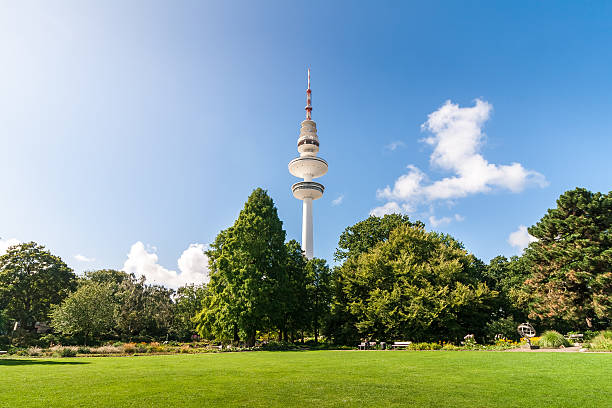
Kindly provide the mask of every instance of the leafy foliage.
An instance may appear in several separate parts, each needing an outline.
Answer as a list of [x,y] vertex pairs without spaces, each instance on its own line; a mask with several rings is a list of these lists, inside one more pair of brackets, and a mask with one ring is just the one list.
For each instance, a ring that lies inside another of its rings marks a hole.
[[174,298],[175,303],[173,312],[172,333],[174,337],[180,340],[189,340],[193,334],[195,334],[197,325],[194,321],[194,317],[202,308],[204,300],[207,295],[207,287],[204,285],[195,285],[191,284],[179,288]]
[[564,336],[558,332],[553,330],[550,330],[543,332],[538,341],[538,345],[543,348],[558,348],[562,346],[566,347],[570,345],[568,340]]
[[249,346],[254,345],[256,332],[270,327],[271,322],[278,318],[274,296],[278,291],[278,284],[282,277],[287,256],[285,244],[285,233],[273,202],[264,190],[256,188],[250,196],[234,225],[220,233],[208,253],[210,261],[209,267],[211,280],[209,286],[210,294],[206,299],[204,308],[198,316],[199,323],[198,329],[203,336],[220,339],[245,340]]
[[4,308],[6,317],[12,321],[18,321],[23,328],[31,329],[37,321],[47,321],[51,306],[60,303],[76,286],[76,278],[72,270],[58,257],[52,254],[42,246],[33,242],[29,242],[10,247],[5,255],[0,256],[0,310]]
[[316,258],[309,260],[306,266],[306,299],[309,306],[308,313],[309,327],[314,334],[315,344],[318,342],[320,328],[325,326],[328,322],[331,310],[332,293],[331,278],[331,271],[325,260]]
[[529,305],[530,317],[555,322],[561,322],[582,328],[607,327],[612,320],[612,192],[606,195],[578,188],[562,195],[557,201],[557,208],[549,209],[547,213],[536,225],[529,228],[529,233],[538,239],[526,251],[525,256],[532,265],[532,274],[526,282],[525,289],[525,296]]
[[52,325],[58,331],[68,335],[79,335],[83,337],[85,343],[110,331],[114,324],[114,318],[115,310],[117,306],[113,295],[113,291],[111,287],[108,283],[89,282],[82,285],[64,300],[61,305],[56,305],[51,312]]
[[417,226],[425,226],[422,222],[418,221],[414,223],[410,221],[408,215],[396,214],[388,214],[381,217],[371,216],[365,220],[348,227],[341,233],[339,240],[338,247],[335,253],[335,261],[344,261],[352,257],[358,257],[360,254],[368,251],[379,243],[388,240],[392,231],[402,225]]
[[354,318],[356,331],[364,338],[425,340],[452,339],[456,340],[468,331],[476,331],[486,319],[496,294],[478,279],[479,263],[473,255],[468,255],[458,242],[438,234],[426,232],[422,226],[403,225],[392,231],[387,242],[383,241],[358,257],[350,257],[338,270],[338,279],[342,284],[342,291],[348,313]]

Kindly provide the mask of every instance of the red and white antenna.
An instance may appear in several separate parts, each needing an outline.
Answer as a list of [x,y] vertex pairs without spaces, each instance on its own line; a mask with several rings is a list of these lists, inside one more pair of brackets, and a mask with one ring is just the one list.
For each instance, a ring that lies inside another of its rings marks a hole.
[[312,110],[311,101],[310,77],[310,70],[308,67],[308,82],[306,94],[307,94],[307,104],[305,109],[306,111],[306,120],[311,120],[311,114]]

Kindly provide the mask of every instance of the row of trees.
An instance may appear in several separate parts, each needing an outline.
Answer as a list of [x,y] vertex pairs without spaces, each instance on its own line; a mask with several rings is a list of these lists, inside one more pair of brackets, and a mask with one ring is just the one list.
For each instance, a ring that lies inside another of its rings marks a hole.
[[161,339],[189,340],[195,331],[195,324],[191,319],[200,310],[206,287],[191,285],[179,288],[176,292],[163,286],[146,284],[144,276],[139,278],[121,271],[111,270],[90,271],[79,277],[58,257],[36,243],[30,242],[12,247],[0,260],[0,332],[5,342],[10,338],[17,345],[37,344],[37,334],[41,334],[49,323],[57,335],[49,340],[85,344],[106,339],[114,339],[127,341]]
[[55,331],[83,342],[112,338],[128,340],[143,339],[188,339],[196,332],[204,338],[222,342],[240,342],[250,346],[259,338],[293,341],[313,336],[315,343],[321,334],[336,344],[355,344],[359,339],[433,341],[458,341],[469,332],[486,341],[498,333],[513,337],[518,323],[529,319],[540,329],[551,328],[564,331],[607,328],[612,321],[612,192],[606,195],[579,189],[566,192],[538,223],[528,230],[536,239],[521,257],[496,257],[487,265],[465,250],[462,244],[449,235],[426,231],[422,223],[399,214],[371,217],[347,228],[341,235],[335,257],[337,265],[332,271],[323,259],[306,260],[297,241],[288,241],[272,199],[260,188],[253,192],[233,225],[220,233],[208,251],[210,282],[206,287],[185,286],[176,292],[161,286],[147,285],[144,279],[118,271],[106,270],[90,272],[79,278],[60,260],[35,243],[20,244],[0,257],[0,329],[10,333],[16,321],[24,333],[32,333],[36,322],[50,321]]

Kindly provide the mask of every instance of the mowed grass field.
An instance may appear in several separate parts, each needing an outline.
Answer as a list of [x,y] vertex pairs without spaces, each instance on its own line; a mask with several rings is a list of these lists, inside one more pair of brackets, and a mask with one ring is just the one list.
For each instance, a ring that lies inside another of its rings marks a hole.
[[450,407],[612,407],[612,354],[413,351],[307,351],[303,352],[254,352],[207,354],[53,359],[0,359],[0,406],[14,408],[37,407],[235,407],[383,407],[387,406]]

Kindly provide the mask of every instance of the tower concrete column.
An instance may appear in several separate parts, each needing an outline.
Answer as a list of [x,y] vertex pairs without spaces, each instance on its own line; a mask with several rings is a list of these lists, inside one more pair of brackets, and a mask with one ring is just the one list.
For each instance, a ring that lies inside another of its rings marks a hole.
[[313,200],[321,198],[324,192],[324,186],[312,180],[322,176],[328,171],[328,165],[326,161],[321,158],[317,157],[319,146],[316,124],[311,118],[312,107],[311,102],[310,77],[310,70],[308,70],[308,84],[306,93],[307,97],[306,114],[306,120],[302,121],[297,145],[300,156],[292,160],[289,164],[289,170],[292,175],[304,179],[292,185],[292,191],[295,198],[303,201],[302,249],[306,257],[311,260],[314,256],[313,249],[313,219],[312,208]]
[[308,259],[313,259],[313,225],[312,202],[312,198],[305,198],[303,201],[303,216],[302,239],[302,249]]

